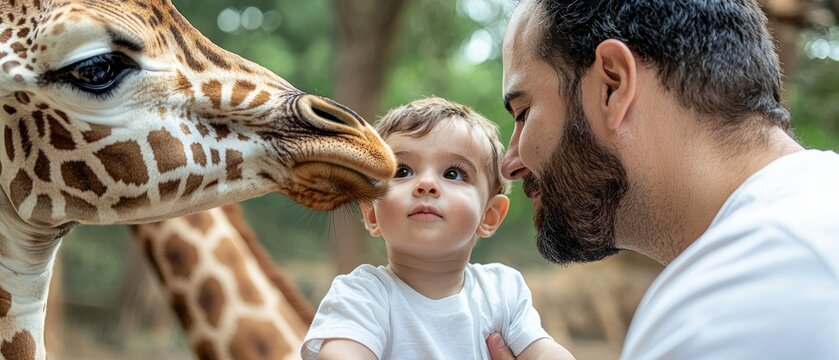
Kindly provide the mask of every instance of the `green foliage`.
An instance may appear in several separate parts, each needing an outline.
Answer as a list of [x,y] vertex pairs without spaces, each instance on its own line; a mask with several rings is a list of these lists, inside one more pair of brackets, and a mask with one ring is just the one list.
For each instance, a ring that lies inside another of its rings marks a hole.
[[108,298],[117,295],[122,285],[124,269],[122,264],[126,248],[133,245],[126,241],[129,237],[126,226],[80,226],[64,239],[59,252],[59,259],[64,265],[62,269],[66,292],[66,297],[77,303],[84,303],[95,302],[103,297]]
[[793,119],[793,125],[796,134],[803,144],[809,147],[839,151],[839,62],[831,60],[805,59],[790,81],[787,96],[787,100]]

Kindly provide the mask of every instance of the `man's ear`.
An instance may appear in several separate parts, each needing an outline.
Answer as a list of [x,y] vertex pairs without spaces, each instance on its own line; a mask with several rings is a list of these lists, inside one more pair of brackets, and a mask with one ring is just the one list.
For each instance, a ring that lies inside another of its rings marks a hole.
[[370,235],[374,237],[378,237],[381,236],[381,231],[378,225],[377,218],[373,204],[368,202],[361,202],[360,206],[362,215],[364,219],[365,228],[369,231]]
[[488,237],[494,234],[503,221],[507,214],[509,207],[510,200],[506,195],[500,194],[490,199],[489,201],[481,222],[478,227],[476,234],[480,237]]
[[595,77],[599,91],[598,109],[601,113],[605,128],[615,131],[624,121],[631,105],[635,101],[638,77],[636,69],[637,62],[631,51],[625,43],[614,39],[610,39],[600,43],[596,49],[592,75]]

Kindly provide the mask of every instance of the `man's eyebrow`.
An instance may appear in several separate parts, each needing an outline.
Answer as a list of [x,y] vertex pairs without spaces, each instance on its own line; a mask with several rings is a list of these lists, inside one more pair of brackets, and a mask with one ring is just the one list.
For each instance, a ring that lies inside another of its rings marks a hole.
[[523,95],[523,92],[519,91],[513,91],[504,95],[504,106],[507,111],[512,114],[512,109],[510,103],[515,99]]

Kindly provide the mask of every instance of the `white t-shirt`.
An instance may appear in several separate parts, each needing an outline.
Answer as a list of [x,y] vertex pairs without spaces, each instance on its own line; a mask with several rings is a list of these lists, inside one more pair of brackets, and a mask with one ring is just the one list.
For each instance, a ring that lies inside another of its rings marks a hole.
[[705,233],[664,269],[645,294],[629,329],[621,359],[630,360],[663,359],[839,359],[839,155],[832,152],[809,150],[788,155],[776,160],[749,178],[729,197]]
[[490,359],[485,341],[492,332],[499,332],[516,355],[537,339],[550,338],[541,325],[540,318],[532,305],[530,292],[519,272],[502,264],[468,264],[465,270],[464,285],[460,292],[439,300],[432,300],[417,292],[384,266],[361,265],[350,274],[337,276],[321,304],[305,339],[301,352],[303,359],[316,359],[324,339],[337,338],[351,339],[366,346],[380,359],[416,359],[420,360],[441,359]]

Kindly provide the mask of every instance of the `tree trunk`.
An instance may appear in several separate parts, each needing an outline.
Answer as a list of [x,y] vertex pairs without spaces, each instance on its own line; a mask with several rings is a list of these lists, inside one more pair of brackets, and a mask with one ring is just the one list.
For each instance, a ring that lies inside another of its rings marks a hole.
[[[339,47],[336,74],[336,100],[352,109],[369,122],[373,122],[378,106],[388,67],[388,55],[398,23],[400,13],[407,0],[333,0],[334,9],[338,26]],[[348,273],[358,265],[365,261],[364,230],[359,219],[349,211],[338,211],[333,213],[330,228],[330,237],[331,257],[336,265],[338,273]]]
[[839,0],[829,0],[828,3],[829,7],[837,21],[839,21]]

